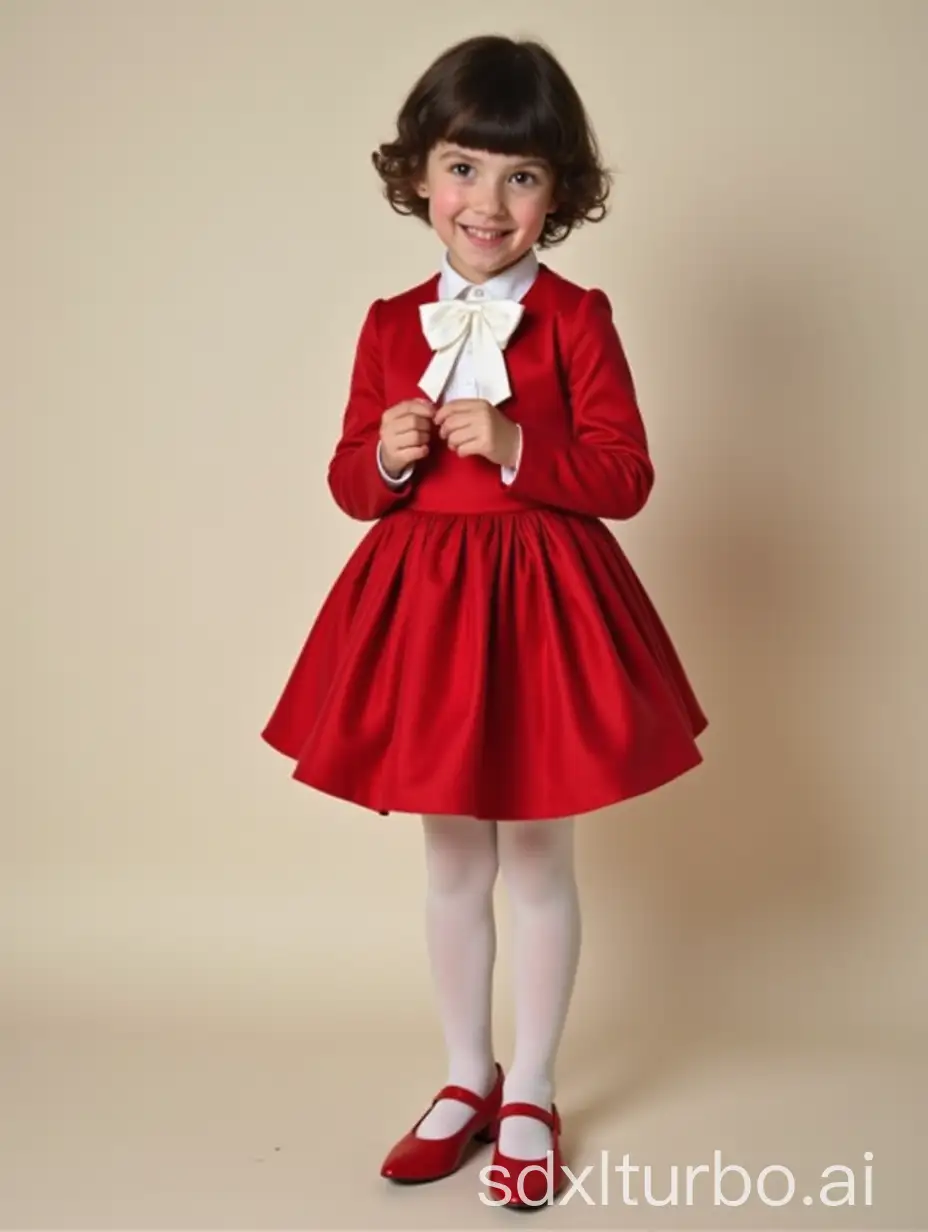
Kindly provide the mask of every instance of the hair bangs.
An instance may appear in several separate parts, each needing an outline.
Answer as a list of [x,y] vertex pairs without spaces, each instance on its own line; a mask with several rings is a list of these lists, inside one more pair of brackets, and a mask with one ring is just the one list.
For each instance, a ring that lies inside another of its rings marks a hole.
[[502,90],[487,92],[491,95],[459,110],[448,117],[439,139],[473,150],[480,150],[503,155],[540,157],[552,162],[558,161],[561,140],[560,126],[556,115],[533,100],[527,103],[525,99],[506,95]]

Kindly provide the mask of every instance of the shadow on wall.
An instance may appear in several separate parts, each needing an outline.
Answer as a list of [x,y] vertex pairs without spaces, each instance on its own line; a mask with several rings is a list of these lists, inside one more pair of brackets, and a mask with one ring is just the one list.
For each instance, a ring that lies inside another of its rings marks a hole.
[[[701,742],[705,765],[660,791],[590,819],[579,848],[590,954],[579,979],[577,1036],[584,1041],[577,1079],[589,1079],[604,1110],[631,1097],[626,1078],[650,1091],[740,1030],[770,1029],[783,1035],[822,1014],[822,989],[853,956],[834,951],[834,937],[849,947],[872,905],[877,855],[862,844],[867,822],[854,813],[865,808],[847,772],[848,753],[834,735],[837,701],[828,688],[841,670],[834,647],[834,631],[854,618],[851,535],[820,492],[833,463],[833,435],[844,410],[846,305],[838,287],[817,298],[806,269],[751,270],[750,259],[739,260],[730,282],[698,287],[701,389],[686,410],[711,427],[711,445],[687,464],[685,501],[694,511],[668,548],[687,626],[686,643],[700,649],[680,654],[711,723]],[[639,1056],[625,1033],[634,1026],[649,1055]],[[830,940],[832,960],[821,963],[815,950]]]

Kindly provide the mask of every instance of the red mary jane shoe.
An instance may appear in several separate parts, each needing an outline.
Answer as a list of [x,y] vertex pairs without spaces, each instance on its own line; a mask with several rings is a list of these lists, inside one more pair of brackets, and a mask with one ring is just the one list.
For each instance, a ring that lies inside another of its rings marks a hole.
[[563,1169],[559,1141],[561,1122],[555,1105],[550,1112],[531,1103],[511,1102],[501,1106],[498,1115],[498,1122],[509,1116],[531,1117],[544,1123],[552,1133],[553,1143],[548,1156],[537,1160],[512,1159],[502,1154],[497,1143],[490,1167],[485,1171],[489,1178],[487,1188],[490,1205],[513,1207],[539,1207],[552,1201],[562,1189],[566,1179]]
[[[501,1067],[497,1063],[495,1084],[486,1096],[482,1097],[463,1087],[448,1085],[436,1094],[430,1106],[409,1132],[391,1149],[381,1168],[381,1176],[398,1183],[420,1183],[436,1180],[454,1173],[462,1164],[472,1142],[487,1143],[494,1141],[497,1129],[496,1120],[501,1102],[503,1078]],[[474,1107],[474,1114],[460,1131],[452,1136],[438,1139],[427,1139],[416,1136],[416,1130],[435,1105],[442,1099],[454,1099]]]

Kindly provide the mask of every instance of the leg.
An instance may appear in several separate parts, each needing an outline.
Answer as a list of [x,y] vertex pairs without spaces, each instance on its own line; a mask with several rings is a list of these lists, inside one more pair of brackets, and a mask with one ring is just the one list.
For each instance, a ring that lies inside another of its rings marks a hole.
[[[514,938],[513,960],[516,1033],[514,1061],[504,1083],[504,1102],[528,1102],[549,1110],[554,1100],[554,1066],[571,999],[580,952],[581,924],[574,860],[574,822],[573,818],[544,822],[509,822],[498,825],[499,863],[511,902]],[[499,1143],[500,1152],[516,1159],[541,1159],[552,1145],[550,1131],[539,1121],[524,1117],[513,1117],[502,1120]]]
[[[462,1086],[482,1096],[488,1094],[496,1079],[491,1032],[492,977],[496,953],[496,933],[493,906],[493,892],[497,874],[496,823],[451,816],[423,817],[427,884],[426,929],[429,955],[448,1055],[447,1083]],[[457,1100],[440,1100],[417,1129],[419,1138],[444,1138],[458,1132],[473,1115],[473,1108]]]

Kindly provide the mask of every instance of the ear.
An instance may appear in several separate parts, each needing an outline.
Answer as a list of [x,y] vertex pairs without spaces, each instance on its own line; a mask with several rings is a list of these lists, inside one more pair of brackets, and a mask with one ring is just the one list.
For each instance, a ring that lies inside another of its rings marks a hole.
[[422,198],[427,198],[429,194],[428,190],[426,169],[420,161],[418,166],[411,170],[411,183],[416,195]]

